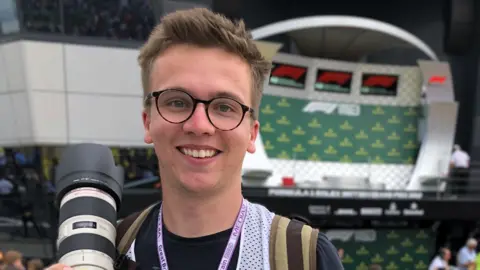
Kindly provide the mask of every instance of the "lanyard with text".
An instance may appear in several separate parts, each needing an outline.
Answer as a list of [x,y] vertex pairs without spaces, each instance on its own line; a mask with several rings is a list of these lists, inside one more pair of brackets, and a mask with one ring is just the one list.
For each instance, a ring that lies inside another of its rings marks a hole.
[[[227,245],[224,252],[220,263],[218,269],[221,270],[226,270],[229,264],[238,241],[243,226],[246,219],[247,213],[247,204],[244,198],[240,211],[234,225]],[[163,232],[162,207],[161,205],[158,218],[157,241],[157,246],[160,263],[161,270],[169,270],[168,265],[165,253],[163,241]]]

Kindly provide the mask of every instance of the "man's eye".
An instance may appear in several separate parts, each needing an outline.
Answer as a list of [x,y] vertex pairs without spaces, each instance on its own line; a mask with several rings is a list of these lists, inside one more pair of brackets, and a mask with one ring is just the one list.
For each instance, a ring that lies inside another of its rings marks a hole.
[[185,103],[183,101],[179,100],[172,100],[174,101],[170,101],[168,104],[169,106],[178,107],[184,107],[185,105]]
[[222,105],[218,105],[218,110],[222,112],[228,112],[233,111],[233,110],[230,106],[225,104],[220,104]]

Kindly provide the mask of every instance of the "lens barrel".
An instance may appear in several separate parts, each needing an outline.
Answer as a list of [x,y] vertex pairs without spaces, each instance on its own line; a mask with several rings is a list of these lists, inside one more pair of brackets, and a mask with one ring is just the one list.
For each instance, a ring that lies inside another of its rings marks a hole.
[[123,168],[115,166],[114,160],[110,149],[106,146],[95,144],[78,144],[66,148],[56,169],[56,203],[59,208],[59,223],[57,243],[59,262],[75,268],[102,269],[113,269],[113,265],[116,254],[115,244],[117,213],[121,203],[123,184]]

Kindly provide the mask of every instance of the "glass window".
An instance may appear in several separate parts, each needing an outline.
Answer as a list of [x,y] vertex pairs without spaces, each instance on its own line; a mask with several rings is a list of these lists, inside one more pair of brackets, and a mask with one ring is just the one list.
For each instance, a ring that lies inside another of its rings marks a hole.
[[23,17],[24,26],[25,30],[31,32],[54,33],[62,33],[61,15],[60,4],[60,0],[21,0]]
[[0,3],[0,35],[4,35],[19,32],[20,28],[19,19],[18,21],[17,12],[16,1],[14,0],[1,0]]

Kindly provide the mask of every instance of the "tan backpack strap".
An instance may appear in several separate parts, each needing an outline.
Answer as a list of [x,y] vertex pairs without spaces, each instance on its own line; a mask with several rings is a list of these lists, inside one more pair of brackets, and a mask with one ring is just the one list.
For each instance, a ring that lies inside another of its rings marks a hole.
[[125,255],[133,242],[143,222],[156,204],[152,204],[147,208],[142,211],[129,227],[128,229],[122,237],[117,247],[117,249],[120,255]]
[[[305,241],[303,245],[309,245],[310,247],[309,253],[310,259],[310,270],[317,270],[317,247],[319,231],[318,229],[314,229],[309,226],[308,227],[312,230],[311,232],[309,241]],[[304,268],[307,269],[309,268]]]
[[270,246],[274,245],[273,246],[273,250],[270,250],[270,261],[274,263],[270,265],[272,270],[288,270],[287,240],[287,228],[291,220],[287,218],[280,216],[275,216],[274,219],[275,223],[272,222],[271,232],[274,236],[270,238]]
[[[288,225],[286,233],[287,237],[287,252],[289,269],[302,270],[308,270],[310,269],[305,267],[305,262],[303,254],[303,250],[302,231],[303,227],[305,227],[304,223],[300,222],[296,220],[291,220]],[[308,267],[308,262],[306,266]]]
[[276,240],[278,223],[279,223],[281,216],[275,215],[272,221],[270,232],[269,243],[269,254],[270,266],[272,270],[276,270],[275,263],[275,254]]
[[317,265],[316,258],[316,250],[318,238],[318,230],[311,227],[301,222],[276,215],[273,220],[271,225],[269,249],[270,261],[270,266],[272,270],[316,270]]

